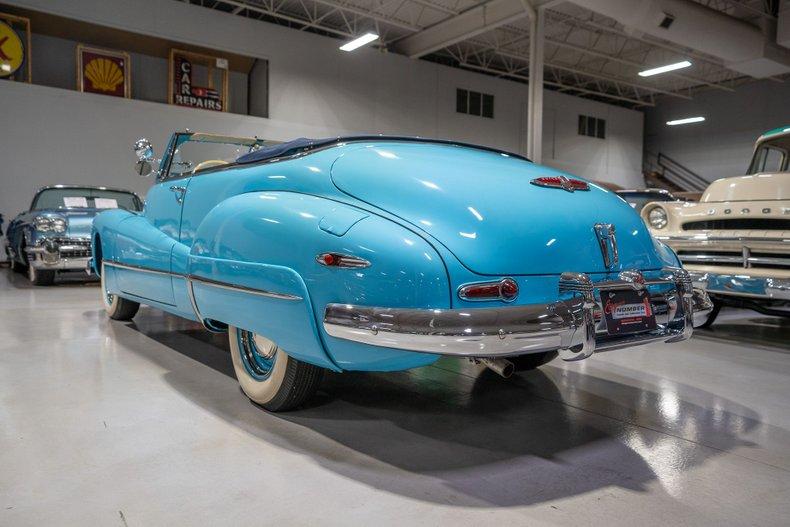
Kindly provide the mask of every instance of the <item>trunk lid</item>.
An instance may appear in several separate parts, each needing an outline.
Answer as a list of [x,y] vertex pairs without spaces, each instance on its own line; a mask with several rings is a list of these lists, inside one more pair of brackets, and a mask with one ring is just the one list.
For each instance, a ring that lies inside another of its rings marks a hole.
[[662,266],[645,225],[628,204],[611,192],[591,184],[591,191],[568,192],[561,189],[539,187],[529,183],[534,177],[562,175],[558,171],[503,154],[459,146],[425,143],[382,142],[363,145],[340,156],[332,167],[332,181],[341,191],[393,214],[421,229],[443,244],[472,272],[487,275],[552,274],[570,271],[593,273],[607,271],[593,226],[597,223],[615,224],[620,263],[610,271],[625,269],[654,269]]

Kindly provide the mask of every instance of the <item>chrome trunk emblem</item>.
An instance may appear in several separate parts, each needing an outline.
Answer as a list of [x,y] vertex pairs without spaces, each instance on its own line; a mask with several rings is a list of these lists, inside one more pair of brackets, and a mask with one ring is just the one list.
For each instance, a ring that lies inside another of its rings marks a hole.
[[604,265],[608,270],[619,264],[619,258],[614,225],[606,223],[595,223],[594,230],[599,243],[599,247],[602,255]]

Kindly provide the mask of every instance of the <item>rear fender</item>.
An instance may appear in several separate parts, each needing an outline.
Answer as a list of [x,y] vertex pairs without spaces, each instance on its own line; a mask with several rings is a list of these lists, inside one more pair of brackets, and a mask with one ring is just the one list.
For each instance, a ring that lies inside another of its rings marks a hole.
[[[201,316],[264,334],[300,360],[335,369],[398,370],[428,364],[436,360],[435,356],[367,346],[336,339],[325,334],[321,323],[325,306],[331,302],[408,307],[449,308],[449,286],[443,262],[433,248],[423,239],[397,224],[364,211],[323,198],[288,192],[253,192],[232,197],[218,205],[206,216],[198,228],[189,258],[189,274],[197,279],[192,281],[195,300]],[[329,268],[318,263],[315,258],[324,251],[355,255],[371,262],[370,267],[353,269]],[[255,291],[231,290],[203,282],[209,279]]]

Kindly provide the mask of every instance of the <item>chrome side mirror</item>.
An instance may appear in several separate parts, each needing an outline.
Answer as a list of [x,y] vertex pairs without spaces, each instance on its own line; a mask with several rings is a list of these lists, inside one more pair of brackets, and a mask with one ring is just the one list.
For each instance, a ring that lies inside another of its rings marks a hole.
[[140,138],[133,144],[133,149],[138,159],[135,165],[135,172],[142,177],[150,176],[154,171],[153,165],[154,161],[154,151],[151,142],[146,138]]

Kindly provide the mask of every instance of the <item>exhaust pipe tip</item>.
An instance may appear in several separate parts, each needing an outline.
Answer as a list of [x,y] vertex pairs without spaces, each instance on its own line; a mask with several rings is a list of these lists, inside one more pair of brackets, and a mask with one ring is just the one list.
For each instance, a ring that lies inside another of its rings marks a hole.
[[511,377],[515,370],[514,364],[510,361],[506,359],[496,358],[483,358],[479,361],[488,368],[504,378],[508,378]]

